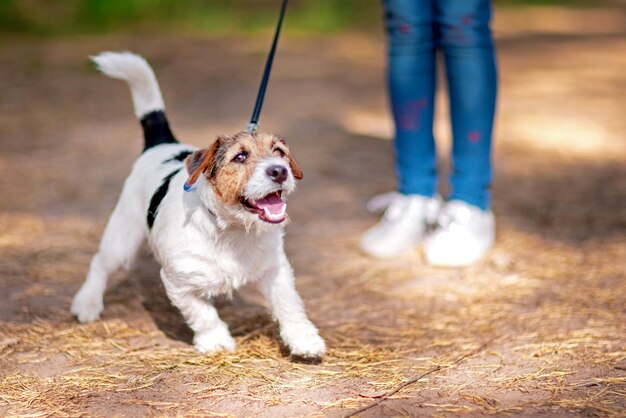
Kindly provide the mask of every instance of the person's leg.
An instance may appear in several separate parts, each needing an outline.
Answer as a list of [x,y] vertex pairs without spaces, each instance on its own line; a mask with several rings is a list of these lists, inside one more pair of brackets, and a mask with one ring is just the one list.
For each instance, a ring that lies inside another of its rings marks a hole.
[[436,160],[433,127],[434,101],[436,77],[433,4],[432,0],[384,0],[385,22],[388,38],[388,87],[396,131],[394,143],[399,192],[406,195],[415,194],[432,197],[436,190]]
[[495,219],[490,209],[490,185],[492,177],[491,158],[491,140],[496,98],[497,78],[493,44],[489,23],[491,15],[491,0],[438,0],[436,4],[437,42],[444,54],[449,94],[453,137],[452,158],[453,171],[451,177],[452,191],[438,218],[438,227],[428,238],[424,247],[424,254],[430,264],[446,266],[463,266],[475,263],[491,248],[495,239]]
[[433,0],[384,0],[386,29],[388,33],[388,88],[396,131],[394,143],[399,194],[391,201],[381,221],[365,233],[361,240],[361,247],[366,253],[378,257],[389,257],[397,255],[415,246],[424,239],[429,212],[436,211],[438,202],[432,198],[436,190],[436,161],[435,146],[432,129],[433,124],[435,84],[436,76],[433,9]]
[[490,205],[490,186],[492,179],[491,146],[497,87],[497,75],[493,41],[489,25],[492,13],[490,0],[437,0],[436,5],[437,35],[438,43],[444,54],[449,94],[453,137],[452,159],[453,171],[450,179],[452,188],[449,200],[459,200],[487,211]]

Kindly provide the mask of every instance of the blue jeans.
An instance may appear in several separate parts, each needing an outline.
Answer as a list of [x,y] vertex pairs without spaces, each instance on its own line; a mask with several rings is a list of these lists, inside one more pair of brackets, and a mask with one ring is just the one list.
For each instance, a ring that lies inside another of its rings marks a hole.
[[493,42],[489,25],[491,14],[491,0],[383,0],[385,8],[385,22],[388,34],[388,85],[396,131],[395,142],[396,168],[400,193],[433,196],[437,188],[435,143],[433,133],[434,102],[436,86],[436,51],[443,51],[449,95],[453,140],[452,154],[451,193],[448,199],[458,199],[487,210],[490,204],[490,185],[492,180],[491,145],[497,86],[497,75]]

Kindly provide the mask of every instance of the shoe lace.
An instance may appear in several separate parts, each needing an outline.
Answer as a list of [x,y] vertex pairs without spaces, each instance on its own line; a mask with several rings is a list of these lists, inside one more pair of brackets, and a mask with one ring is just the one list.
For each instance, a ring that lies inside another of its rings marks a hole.
[[401,194],[395,191],[375,195],[366,204],[366,208],[369,212],[374,213],[383,213],[390,205],[394,201],[402,198]]
[[435,199],[421,200],[405,197],[399,194],[391,199],[383,217],[389,222],[397,222],[401,220],[412,220],[416,218],[429,224],[435,221],[440,206],[439,201]]
[[439,214],[436,222],[439,228],[446,230],[450,230],[466,224],[470,222],[473,216],[472,211],[468,208],[462,205],[458,205],[453,203],[447,203]]
[[385,211],[384,218],[388,221],[393,222],[397,222],[405,216],[410,215],[413,211],[408,210],[411,204],[411,203],[408,199],[400,197],[396,197],[390,201],[389,205]]

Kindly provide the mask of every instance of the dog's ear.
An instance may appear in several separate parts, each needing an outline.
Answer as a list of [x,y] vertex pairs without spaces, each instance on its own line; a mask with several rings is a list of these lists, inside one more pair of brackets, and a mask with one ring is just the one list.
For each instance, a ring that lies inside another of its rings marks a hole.
[[280,142],[286,146],[286,157],[288,158],[290,167],[295,179],[300,180],[303,178],[303,173],[299,165],[293,156],[291,152],[284,139],[280,139]]
[[210,147],[202,149],[196,151],[185,159],[185,166],[189,176],[185,184],[185,189],[188,190],[195,184],[201,174],[208,170],[211,170],[211,176],[213,176],[216,165],[216,160],[217,152],[222,142],[219,137]]
[[289,164],[291,169],[294,176],[297,180],[301,180],[303,177],[303,173],[301,169],[296,161],[290,152],[288,152],[287,155],[289,160]]

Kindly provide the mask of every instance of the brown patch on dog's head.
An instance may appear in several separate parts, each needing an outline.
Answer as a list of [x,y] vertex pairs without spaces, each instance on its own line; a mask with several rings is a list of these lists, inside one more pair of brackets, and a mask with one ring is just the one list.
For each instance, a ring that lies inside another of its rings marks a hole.
[[285,159],[289,165],[295,179],[299,179],[303,177],[301,170],[283,139],[271,134],[241,132],[233,136],[220,136],[210,147],[196,151],[185,160],[185,165],[189,174],[186,184],[190,186],[194,184],[202,173],[212,186],[217,196],[224,204],[235,205],[241,202],[243,190],[253,172],[256,165],[261,159],[273,156]]

